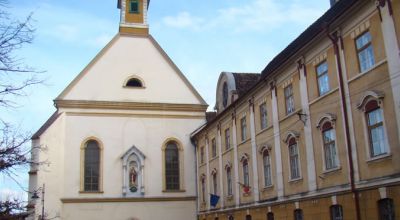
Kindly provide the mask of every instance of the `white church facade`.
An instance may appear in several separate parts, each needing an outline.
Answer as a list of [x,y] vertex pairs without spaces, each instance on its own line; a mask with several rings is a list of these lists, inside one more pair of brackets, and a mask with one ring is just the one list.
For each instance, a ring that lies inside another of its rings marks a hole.
[[38,219],[44,214],[46,219],[56,217],[67,220],[86,219],[134,219],[140,220],[163,219],[196,219],[196,198],[195,149],[190,140],[190,133],[205,123],[206,103],[149,33],[147,19],[148,0],[119,0],[118,7],[121,11],[121,20],[119,32],[111,41],[65,89],[55,100],[56,112],[38,131],[32,138],[32,157],[36,162],[47,162],[39,166],[32,166],[29,175],[29,192],[44,192],[44,211],[42,211],[43,202],[39,199],[29,201],[33,219]]

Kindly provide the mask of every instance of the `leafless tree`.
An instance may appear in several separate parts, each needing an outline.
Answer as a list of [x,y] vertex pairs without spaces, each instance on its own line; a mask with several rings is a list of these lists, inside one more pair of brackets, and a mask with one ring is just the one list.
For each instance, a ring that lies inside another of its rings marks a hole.
[[[19,20],[13,17],[9,12],[9,2],[6,0],[0,0],[0,110],[11,109],[18,107],[16,100],[18,97],[27,95],[26,88],[39,84],[44,83],[38,76],[40,72],[26,64],[24,59],[17,53],[25,46],[31,44],[34,38],[35,30],[32,25],[32,14],[29,14],[24,20]],[[17,126],[13,125],[0,116],[0,174],[7,178],[14,180],[17,174],[18,169],[24,166],[31,164],[30,155],[30,148],[27,146],[30,140],[30,133],[25,132]],[[21,201],[11,199],[6,201],[0,201],[0,218],[12,214],[16,211],[21,211]],[[18,181],[14,181],[19,185]]]

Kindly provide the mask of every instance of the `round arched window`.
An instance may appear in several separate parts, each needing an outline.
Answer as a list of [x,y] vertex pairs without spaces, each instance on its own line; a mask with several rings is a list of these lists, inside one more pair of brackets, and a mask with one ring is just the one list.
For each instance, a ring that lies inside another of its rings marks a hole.
[[226,107],[228,102],[228,87],[226,81],[223,85],[223,106]]

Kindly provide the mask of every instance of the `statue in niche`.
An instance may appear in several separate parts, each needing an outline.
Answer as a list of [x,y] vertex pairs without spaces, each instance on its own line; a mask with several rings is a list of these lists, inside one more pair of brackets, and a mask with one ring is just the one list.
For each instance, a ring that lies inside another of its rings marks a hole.
[[138,169],[137,162],[135,161],[133,161],[129,163],[129,187],[130,191],[134,193],[137,192],[138,188],[138,175],[137,171]]

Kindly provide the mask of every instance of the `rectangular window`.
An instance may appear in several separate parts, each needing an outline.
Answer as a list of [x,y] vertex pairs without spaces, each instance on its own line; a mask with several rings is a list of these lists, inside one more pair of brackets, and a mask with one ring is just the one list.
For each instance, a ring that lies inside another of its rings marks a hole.
[[330,207],[331,211],[331,220],[343,220],[343,211],[342,206],[338,205],[334,205]]
[[212,177],[213,183],[213,191],[214,195],[217,195],[217,191],[218,193],[217,188],[217,175],[215,172]]
[[265,186],[269,186],[272,185],[271,176],[271,170],[270,157],[268,151],[264,151],[263,156],[264,175],[264,184]]
[[387,199],[382,199],[378,201],[378,208],[379,216],[379,220],[395,220],[395,208],[393,200],[389,198],[385,198]]
[[229,166],[226,171],[227,177],[227,191],[228,195],[232,195],[233,194],[232,191],[233,191],[232,186],[232,182],[231,169]]
[[291,179],[295,179],[300,178],[300,174],[299,159],[299,155],[298,148],[297,144],[293,144],[289,146],[290,167],[290,169]]
[[214,137],[212,140],[212,158],[216,157],[217,155],[217,151],[216,140]]
[[335,134],[333,129],[330,129],[323,132],[323,139],[325,158],[325,162],[326,170],[337,168],[338,164],[337,163],[337,156],[335,144]]
[[204,204],[206,202],[206,198],[205,193],[206,195],[205,190],[205,180],[203,177],[201,180],[201,186],[202,200]]
[[248,187],[250,183],[249,182],[249,169],[247,160],[243,162],[243,184]]
[[377,108],[377,109],[371,111],[367,113],[367,117],[368,129],[370,140],[370,145],[371,157],[374,157],[387,153],[385,143],[385,134],[383,124],[382,110],[381,108]]
[[366,32],[360,36],[356,39],[356,44],[358,56],[360,71],[363,72],[373,67],[375,63],[375,60],[373,51],[372,42],[371,44],[372,38],[370,32]]
[[267,129],[267,108],[266,103],[262,103],[264,104],[261,104],[259,108],[260,110],[260,122],[261,130],[265,129],[266,127]]
[[225,131],[225,148],[226,150],[230,149],[230,130],[228,127]]
[[241,121],[241,141],[245,141],[247,138],[247,133],[245,132],[247,132],[246,117],[242,117],[240,121]]
[[200,163],[203,164],[204,162],[204,147],[201,147],[200,150]]
[[330,91],[329,82],[328,69],[328,65],[326,61],[324,61],[324,62],[318,65],[316,69],[317,71],[317,79],[318,83],[319,95],[321,96],[325,94]]
[[293,89],[292,84],[291,84],[286,87],[285,86],[284,92],[285,98],[286,110],[286,114],[289,114],[294,112],[295,108],[294,104]]
[[140,13],[139,8],[139,1],[137,0],[130,0],[129,5],[129,13],[133,13],[136,14]]

